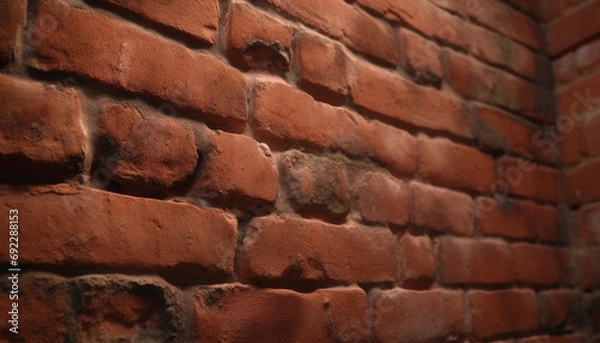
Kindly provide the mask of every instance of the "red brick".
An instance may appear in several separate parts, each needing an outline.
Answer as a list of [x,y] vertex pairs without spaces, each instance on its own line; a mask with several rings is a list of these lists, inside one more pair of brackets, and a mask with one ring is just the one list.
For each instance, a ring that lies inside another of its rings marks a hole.
[[353,187],[356,191],[357,202],[359,210],[363,219],[370,222],[398,225],[404,225],[408,223],[409,219],[409,203],[408,186],[404,183],[393,179],[381,173],[370,172],[365,174],[357,181]]
[[540,286],[551,286],[556,285],[560,282],[561,274],[558,252],[555,248],[541,245],[522,243],[516,243],[512,245],[515,262],[515,272],[516,280],[527,285]]
[[570,0],[533,0],[528,2],[530,3],[532,13],[534,17],[540,20],[544,23],[547,23],[560,16],[572,5],[579,0],[574,1]]
[[338,220],[344,220],[350,208],[350,187],[344,167],[341,163],[326,158],[302,153],[296,150],[287,152],[279,157],[278,165],[281,173],[281,185],[287,199],[298,213],[308,217],[331,217]]
[[508,290],[492,291],[475,290],[467,292],[467,301],[471,307],[471,317],[472,333],[475,339],[484,339],[504,334],[532,332],[537,330],[540,326],[539,317],[535,293],[531,290],[521,290],[512,289]]
[[413,236],[407,233],[402,236],[398,243],[399,278],[399,282],[403,288],[424,289],[429,288],[433,281],[435,274],[435,264],[431,242],[428,236]]
[[454,90],[468,99],[473,99],[519,112],[525,116],[538,121],[553,122],[553,109],[550,105],[553,94],[549,91],[538,87],[533,84],[513,75],[495,68],[490,67],[474,59],[447,49],[445,56],[447,67],[447,75],[449,83]]
[[390,230],[361,227],[341,226],[327,224],[314,220],[269,216],[255,218],[250,222],[242,245],[239,270],[240,279],[244,282],[263,281],[290,281],[299,282],[330,281],[346,283],[369,283],[394,281],[397,267],[395,252],[394,238]]
[[552,56],[556,56],[566,51],[600,32],[600,26],[597,24],[600,19],[600,2],[593,1],[558,19],[547,27],[548,52]]
[[26,21],[27,5],[27,0],[16,0],[14,1],[8,1],[0,3],[0,64],[13,60],[20,41],[21,34]]
[[474,1],[468,0],[463,0],[465,13],[476,22],[507,36],[536,50],[541,50],[544,44],[542,28],[533,19],[504,3],[493,0]]
[[387,25],[360,11],[342,0],[321,1],[303,0],[296,1],[282,0],[268,0],[266,1],[292,16],[296,17],[310,26],[334,38],[338,39],[352,49],[375,59],[391,64],[396,64],[396,47],[393,30]]
[[465,323],[464,293],[460,291],[441,290],[413,291],[396,288],[383,291],[376,290],[373,295],[373,310],[372,308],[374,338],[376,342],[386,343],[397,342],[427,342],[447,339],[449,337],[462,337],[465,332]]
[[497,178],[498,176],[497,187],[500,191],[508,191],[512,194],[530,199],[553,203],[558,203],[561,174],[559,170],[540,165],[511,157],[505,156],[498,160]]
[[537,160],[550,163],[554,163],[558,156],[558,148],[556,142],[552,140],[543,140],[544,144],[538,143],[538,137],[540,130],[533,125],[521,119],[491,107],[480,105],[475,105],[474,110],[476,114],[476,135],[481,144],[491,149],[501,149],[505,151],[512,152],[531,157]]
[[[255,135],[271,141],[288,145],[292,142],[294,146],[311,147],[345,152],[350,155],[371,157],[390,167],[391,172],[401,175],[412,174],[416,169],[416,139],[403,131],[375,121],[368,121],[343,109],[316,102],[306,93],[300,92],[283,83],[260,81],[254,86],[254,113],[252,123]],[[279,99],[286,99],[285,103]]]
[[[151,96],[191,111],[199,118],[220,123],[237,130],[243,130],[247,113],[246,102],[246,83],[241,73],[214,57],[192,51],[181,45],[128,24],[103,16],[99,12],[77,9],[69,7],[59,0],[44,0],[39,3],[38,16],[33,34],[32,57],[28,63],[31,67],[44,71],[60,71],[73,73],[105,83],[136,94]],[[42,23],[53,20],[57,23],[55,30],[48,32]]]
[[596,246],[591,248],[583,249],[576,254],[574,261],[576,269],[578,273],[578,284],[582,289],[587,290],[598,287],[600,286],[600,264],[597,262],[600,261],[600,249]]
[[194,293],[195,323],[199,342],[260,342],[269,343],[292,342],[367,342],[369,333],[367,324],[367,297],[363,290],[357,287],[346,287],[322,289],[309,293],[300,293],[284,289],[257,289],[239,284],[199,287]]
[[[461,189],[474,190],[490,189],[493,185],[495,180],[494,161],[492,157],[468,146],[457,144],[445,138],[429,138],[421,136],[418,141],[419,165],[419,174],[423,179],[428,180],[435,184],[443,186]],[[462,163],[455,163],[460,160]]]
[[600,39],[596,39],[596,40],[579,47],[576,51],[574,55],[574,62],[576,66],[579,71],[584,71],[587,69],[597,66],[600,62]]
[[[395,75],[382,70],[369,67],[362,63],[357,65],[357,79],[352,91],[353,100],[357,107],[367,112],[376,114],[392,120],[437,131],[447,132],[457,136],[468,138],[472,137],[471,125],[462,101],[457,98],[438,91],[430,87],[419,86]],[[444,112],[444,117],[438,114]]]
[[404,29],[399,31],[400,57],[400,63],[409,74],[413,77],[417,83],[432,84],[436,86],[440,85],[443,75],[443,69],[441,63],[441,52],[439,47],[433,41],[425,39],[416,34]]
[[439,278],[442,283],[451,285],[462,284],[511,284],[514,278],[513,274],[514,264],[512,253],[508,244],[502,241],[489,239],[474,240],[465,238],[447,237],[441,237],[438,242],[436,259],[438,263]]
[[592,161],[581,164],[566,173],[566,179],[567,197],[569,205],[574,205],[583,204],[598,200],[600,199],[600,183],[596,182],[600,171],[600,158]]
[[134,0],[100,0],[106,3],[119,7],[140,15],[144,18],[164,25],[191,36],[209,44],[215,44],[217,37],[217,32],[219,17],[219,7],[218,0],[199,1],[189,0],[180,1],[176,7],[170,1]]
[[288,25],[262,12],[256,10],[244,3],[235,1],[230,5],[229,22],[226,45],[226,54],[231,63],[245,70],[252,69],[258,69],[285,72],[289,67],[292,42],[292,30]]
[[396,23],[401,23],[412,28],[425,35],[447,43],[464,49],[468,46],[469,40],[464,33],[466,32],[465,22],[436,7],[426,0],[417,0],[408,2],[365,0],[358,0],[359,4],[378,13],[383,16],[389,21]]
[[[68,290],[66,280],[50,274],[32,273],[25,274],[19,273],[18,280],[18,294],[11,290],[13,284],[11,279],[4,278],[0,290],[0,304],[3,310],[3,319],[0,325],[1,332],[0,337],[4,342],[58,342],[67,340],[67,334],[69,303]],[[13,301],[18,304],[18,336],[10,332],[12,315],[7,313],[12,310]],[[19,296],[13,299],[8,298],[10,294]]]
[[554,243],[559,243],[563,240],[560,226],[560,216],[557,207],[549,205],[551,206],[537,206],[536,214],[537,222],[537,233],[539,241]]
[[471,37],[476,37],[471,43],[470,52],[474,55],[491,64],[506,67],[518,74],[530,80],[536,80],[536,54],[526,47],[504,36],[476,25],[470,25],[469,29]]
[[318,36],[306,34],[301,34],[296,37],[296,55],[297,71],[299,75],[301,88],[313,96],[316,100],[327,102],[338,105],[345,102],[348,92],[349,82],[350,62],[342,47],[338,44],[318,37]]
[[574,319],[572,316],[572,308],[574,300],[572,291],[567,289],[560,289],[558,290],[551,290],[540,293],[541,307],[546,328],[552,331],[561,330],[568,330],[574,328]]
[[581,122],[575,121],[574,117],[564,115],[559,117],[558,122],[562,121],[568,124],[572,124],[571,126],[565,125],[563,130],[559,134],[560,136],[556,139],[550,135],[546,137],[545,142],[560,142],[558,149],[560,152],[561,157],[560,161],[565,165],[572,165],[578,163],[581,159],[585,150],[583,140],[583,131]]
[[600,135],[598,134],[600,131],[600,112],[588,118],[583,124],[583,133],[586,151],[588,156],[596,156],[600,155]]
[[104,182],[105,178],[117,184],[120,192],[138,195],[164,195],[170,190],[181,185],[192,176],[198,161],[198,155],[193,133],[172,121],[146,113],[142,116],[141,112],[112,103],[106,103],[102,108],[98,121],[95,163],[92,175]]
[[465,194],[414,182],[411,182],[410,186],[413,202],[413,215],[412,222],[417,225],[429,228],[439,232],[445,232],[468,236],[472,235],[475,210],[475,204],[473,200]]
[[[580,121],[586,117],[586,113],[593,113],[600,109],[600,73],[582,79],[568,88],[557,92],[556,101],[557,105],[556,109],[559,116],[571,116],[575,122]],[[568,133],[568,127],[561,129],[562,133]]]
[[[117,269],[132,268],[163,273],[168,276],[188,278],[211,275],[220,276],[232,274],[237,238],[237,223],[220,210],[203,209],[184,203],[135,198],[82,187],[63,185],[32,187],[27,193],[6,189],[1,192],[0,203],[5,213],[10,208],[17,208],[23,215],[20,219],[19,238],[29,243],[21,246],[19,260],[23,264],[58,266],[63,270],[80,267]],[[0,261],[8,261],[8,250],[0,253]]]
[[76,93],[69,89],[61,90],[56,87],[35,82],[23,80],[0,74],[0,102],[2,106],[2,114],[0,118],[0,125],[4,128],[0,132],[0,163],[5,166],[0,173],[0,178],[16,181],[23,179],[42,181],[52,181],[61,180],[72,176],[79,172],[83,163],[86,137],[83,126],[80,100]]
[[575,62],[575,53],[568,53],[557,59],[553,61],[553,66],[554,76],[555,80],[561,83],[567,83],[574,79],[578,71]]
[[154,279],[113,276],[85,276],[72,280],[73,302],[77,304],[75,311],[76,319],[72,330],[79,341],[144,341],[150,338],[161,341],[176,340],[182,339],[178,336],[177,310],[181,310],[177,301],[180,296],[165,282]]
[[525,201],[507,200],[499,203],[492,198],[482,198],[477,198],[477,207],[478,211],[477,220],[477,227],[480,232],[486,235],[499,236],[518,239],[533,240],[537,237],[537,206],[532,201]]
[[575,268],[576,263],[573,252],[576,249],[562,248],[557,248],[558,252],[558,257],[559,265],[561,272],[561,283],[565,285],[572,286],[576,285],[578,281],[577,278],[578,277],[576,267]]
[[577,224],[575,234],[575,241],[591,245],[596,244],[600,244],[600,204],[596,204],[580,209],[577,214]]
[[253,205],[260,203],[272,202],[277,196],[277,172],[269,151],[264,150],[256,141],[249,137],[219,131],[214,135],[210,136],[209,141],[211,146],[205,157],[201,171],[201,177],[195,188],[202,195],[219,201],[235,207]]

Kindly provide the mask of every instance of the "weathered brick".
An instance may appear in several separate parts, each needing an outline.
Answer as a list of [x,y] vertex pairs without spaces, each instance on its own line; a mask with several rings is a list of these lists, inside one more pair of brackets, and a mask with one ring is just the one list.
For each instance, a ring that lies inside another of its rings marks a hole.
[[510,284],[514,278],[514,262],[512,253],[508,244],[499,240],[485,239],[477,240],[454,237],[443,237],[439,239],[437,247],[437,259],[440,282],[447,284]]
[[[192,279],[202,276],[223,277],[232,273],[237,239],[237,223],[220,210],[198,208],[184,203],[134,198],[83,187],[63,185],[33,187],[26,193],[12,189],[5,189],[0,194],[0,205],[6,213],[11,208],[17,208],[20,213],[35,213],[35,216],[22,216],[20,221],[19,238],[29,243],[21,246],[19,262],[24,265],[38,265],[59,266],[63,269],[83,267],[90,268],[135,268],[139,270],[150,270],[175,278]],[[8,249],[0,253],[0,261],[8,262]]]
[[[556,99],[556,111],[558,116],[569,116],[575,122],[581,121],[589,114],[594,113],[600,109],[600,72],[589,77],[582,79],[568,87],[557,92]],[[562,133],[568,133],[573,127],[567,123],[562,124],[566,127],[562,129]]]
[[396,64],[396,47],[393,30],[387,25],[375,19],[364,12],[357,9],[342,0],[322,1],[302,0],[298,1],[280,0],[268,0],[266,1],[292,16],[298,18],[310,26],[330,36],[338,39],[352,49],[375,59],[391,64]]
[[528,156],[540,161],[551,163],[555,162],[557,158],[558,148],[555,140],[544,140],[544,143],[548,142],[548,144],[540,144],[536,139],[541,131],[533,125],[521,119],[491,107],[482,105],[474,105],[474,112],[476,116],[475,135],[484,146],[494,150],[499,149]]
[[414,206],[412,222],[417,225],[429,228],[439,232],[445,232],[468,236],[472,235],[473,229],[475,210],[475,204],[473,200],[465,194],[414,182],[411,182],[410,187]]
[[[178,107],[194,112],[194,116],[225,125],[233,129],[243,131],[247,112],[246,101],[246,83],[241,73],[212,56],[195,52],[181,45],[128,24],[107,17],[97,12],[69,7],[60,0],[44,0],[39,3],[38,15],[33,34],[32,57],[28,62],[29,66],[42,71],[60,71],[74,73],[137,94],[150,96],[173,104]],[[45,21],[54,21],[57,26],[50,31],[43,25]]]
[[229,22],[226,45],[226,54],[231,63],[245,70],[254,69],[270,70],[277,72],[285,72],[289,68],[292,40],[292,31],[289,26],[267,14],[259,11],[244,3],[235,1],[230,5]]
[[600,183],[597,182],[597,178],[600,172],[600,159],[595,159],[595,160],[581,164],[567,172],[566,177],[567,197],[569,205],[575,205],[587,203],[598,200],[600,199]]
[[600,2],[593,1],[575,11],[558,19],[547,27],[547,36],[548,44],[547,49],[551,56],[556,56],[566,51],[600,32],[600,26],[597,24],[600,19]]
[[470,52],[474,55],[494,65],[498,65],[508,68],[514,72],[530,80],[536,80],[536,70],[540,69],[537,63],[535,53],[526,47],[504,36],[476,25],[469,25],[470,36],[477,37],[471,41]]
[[381,173],[370,172],[363,175],[353,186],[356,196],[359,210],[363,219],[370,222],[398,225],[404,225],[408,223],[409,219],[409,203],[408,188],[406,184],[395,180]]
[[124,9],[140,15],[144,18],[164,25],[168,27],[189,35],[206,43],[213,44],[216,42],[219,17],[219,7],[218,0],[198,1],[190,0],[186,0],[178,2],[176,7],[171,1],[133,0],[101,0],[101,1]]
[[398,243],[399,278],[399,282],[403,288],[424,289],[429,288],[435,276],[435,264],[431,242],[428,236],[413,236],[407,233],[402,236]]
[[27,0],[15,0],[13,1],[7,1],[0,3],[0,64],[3,64],[13,59],[19,44],[22,31],[26,21],[27,4]]
[[482,197],[477,199],[477,227],[480,232],[486,235],[499,236],[518,239],[533,240],[537,237],[537,208],[534,202],[528,201],[507,200],[502,202],[498,202],[492,198],[486,198]]
[[373,295],[373,331],[375,341],[383,343],[402,342],[426,342],[444,340],[450,337],[462,337],[465,332],[465,320],[464,295],[462,291],[439,290],[413,291],[396,288],[391,290],[375,291]]
[[73,295],[73,302],[79,305],[74,310],[76,319],[71,332],[73,341],[180,341],[178,334],[181,330],[181,323],[178,316],[181,311],[177,300],[180,295],[163,280],[144,277],[128,277],[108,275],[104,276],[85,276],[71,280],[71,288]]
[[596,204],[580,209],[577,214],[577,224],[575,234],[575,240],[578,242],[591,245],[596,244],[600,244],[600,205]]
[[305,33],[296,36],[296,55],[297,71],[299,75],[301,88],[313,96],[317,100],[338,105],[344,103],[348,93],[349,83],[350,63],[349,59],[340,45],[336,43]]
[[239,274],[242,282],[263,281],[287,281],[302,282],[331,281],[344,283],[387,282],[394,281],[397,268],[394,239],[391,231],[384,229],[331,225],[314,220],[270,216],[255,218],[250,222],[243,242],[240,259]]
[[557,250],[555,248],[536,244],[516,243],[512,245],[515,262],[515,274],[516,280],[527,285],[540,286],[553,286],[559,283],[561,276]]
[[466,30],[465,23],[458,18],[436,7],[426,0],[418,0],[407,2],[368,0],[358,0],[359,4],[378,13],[383,16],[389,21],[396,23],[401,23],[410,27],[425,35],[458,47],[465,49],[468,47],[469,41],[465,34]]
[[288,85],[277,82],[258,81],[254,88],[254,113],[252,123],[255,135],[269,141],[287,144],[294,143],[293,147],[300,146],[306,146],[337,151],[342,151],[350,155],[371,157],[390,167],[391,172],[401,175],[412,174],[416,169],[416,139],[404,131],[395,128],[375,121],[367,121],[363,118],[343,109],[317,102],[305,93],[295,90]]
[[554,76],[555,80],[561,83],[567,83],[575,78],[577,71],[577,67],[575,63],[575,53],[568,53],[553,61],[553,68]]
[[193,133],[174,122],[148,113],[143,114],[133,109],[109,102],[102,107],[98,120],[98,126],[96,134],[96,153],[92,175],[96,182],[105,182],[109,180],[115,183],[119,192],[138,195],[155,196],[165,196],[169,190],[182,185],[193,173],[199,160]]
[[473,337],[478,340],[493,337],[504,334],[532,332],[537,330],[540,326],[538,309],[535,294],[532,290],[512,290],[489,291],[475,290],[467,292],[467,301],[470,305],[472,332]]
[[249,137],[219,131],[215,134],[210,136],[208,140],[210,146],[200,171],[201,175],[194,191],[201,195],[218,201],[234,207],[242,207],[271,202],[277,197],[277,172],[269,151],[261,147],[259,143]]
[[346,173],[342,164],[326,158],[306,154],[293,150],[281,155],[278,162],[281,174],[280,180],[285,196],[296,210],[304,216],[331,217],[335,219],[344,219],[350,208],[350,188]]
[[594,115],[589,117],[582,123],[583,129],[583,139],[585,144],[586,152],[588,156],[596,156],[600,155],[600,135],[597,133],[600,132],[600,112]]
[[[386,118],[404,123],[437,131],[447,132],[460,137],[468,138],[472,137],[471,125],[462,101],[455,97],[429,87],[419,86],[386,71],[374,68],[358,62],[356,82],[352,89],[352,94],[355,105],[360,109]],[[438,114],[444,112],[444,117]]]
[[595,247],[585,248],[575,252],[573,262],[576,273],[575,272],[578,284],[582,289],[587,290],[600,286],[600,264],[597,263],[600,261],[600,248],[593,246]]
[[398,36],[400,47],[400,63],[409,74],[413,77],[417,83],[430,84],[439,86],[443,77],[443,68],[441,62],[441,51],[438,45],[432,41],[423,38],[416,34],[404,29],[399,31]]
[[[445,138],[428,138],[422,135],[418,141],[419,165],[419,174],[424,179],[430,181],[435,184],[454,188],[472,190],[490,189],[493,185],[495,180],[494,161],[492,157],[481,152],[476,149],[463,145],[457,144]],[[459,159],[462,163],[456,163]]]
[[[480,1],[466,0],[433,0],[432,2],[443,8],[455,13],[468,16],[476,22],[480,24],[526,45],[536,50],[540,50],[543,44],[543,32],[536,22],[529,18],[523,13],[510,7],[504,3],[491,0]],[[502,26],[497,24],[502,22]]]
[[[535,50],[541,50],[544,42],[544,38],[542,28],[533,19],[504,3],[493,0],[474,1],[470,0],[461,0],[464,4],[464,13],[466,14],[476,22],[509,37],[530,47]],[[502,26],[497,24],[502,22]]]
[[455,91],[469,99],[473,99],[519,112],[525,116],[538,121],[547,122],[552,122],[554,110],[552,106],[552,93],[518,77],[495,68],[490,67],[465,55],[446,49],[445,57],[448,81]]
[[[12,278],[12,274],[5,275],[0,283],[0,305],[2,305],[4,319],[0,325],[0,339],[6,342],[58,342],[67,340],[68,330],[68,322],[69,300],[66,280],[60,277],[49,274],[35,273],[19,274],[17,279]],[[11,313],[13,302],[17,303],[18,319],[18,324],[10,322],[14,317]],[[17,324],[18,335],[9,331],[13,324]],[[18,286],[18,290],[14,290],[13,284]],[[13,283],[15,279],[18,283]]]
[[556,290],[549,290],[540,293],[540,311],[544,317],[543,321],[546,328],[552,331],[561,330],[568,330],[574,328],[574,319],[572,315],[572,310],[574,299],[572,290],[566,289],[558,289]]
[[[585,152],[582,123],[575,121],[573,117],[566,115],[561,115],[557,121],[563,120],[566,123],[573,123],[573,126],[568,126],[559,132],[560,136],[559,145],[556,149],[560,152],[560,161],[565,165],[573,165],[578,163],[582,158]],[[539,142],[549,147],[552,145],[556,145],[556,139],[550,135]]]
[[550,205],[546,205],[544,206],[537,206],[536,215],[537,227],[537,231],[538,239],[543,242],[558,243],[563,241],[561,230],[560,217],[557,207]]
[[64,180],[77,174],[82,168],[85,150],[85,136],[82,120],[81,105],[78,95],[71,89],[60,90],[56,87],[35,82],[18,79],[8,75],[0,75],[0,124],[3,128],[0,132],[0,163],[5,166],[0,173],[0,180],[39,182]]
[[596,66],[600,61],[600,39],[596,39],[596,40],[579,47],[576,51],[574,55],[574,63],[578,71],[582,72],[589,68]]
[[557,203],[559,199],[559,191],[561,174],[559,170],[540,165],[520,159],[506,156],[498,160],[497,178],[498,178],[496,185],[498,190],[503,192],[508,191],[512,194],[523,197],[536,200],[553,203]]
[[300,293],[283,289],[257,289],[239,284],[232,284],[198,288],[194,292],[195,322],[199,342],[263,342],[268,343],[291,342],[368,342],[367,297],[363,290],[357,287],[345,287],[322,289],[309,293]]

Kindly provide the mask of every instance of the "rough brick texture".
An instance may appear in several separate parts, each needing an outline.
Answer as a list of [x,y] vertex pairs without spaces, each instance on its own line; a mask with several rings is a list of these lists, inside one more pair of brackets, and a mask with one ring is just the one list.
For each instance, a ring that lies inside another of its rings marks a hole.
[[11,167],[3,169],[0,173],[1,178],[10,181],[26,181],[39,175],[39,179],[58,180],[68,178],[79,172],[83,161],[86,142],[83,126],[80,100],[76,92],[69,89],[61,90],[54,86],[50,86],[40,83],[23,80],[5,75],[0,75],[0,99],[2,115],[0,119],[3,129],[0,135],[0,160],[2,164]]
[[5,240],[0,249],[0,262],[16,268],[0,274],[0,342],[187,342],[426,343],[451,342],[600,343],[600,19],[600,0],[82,0],[0,0],[0,208]]

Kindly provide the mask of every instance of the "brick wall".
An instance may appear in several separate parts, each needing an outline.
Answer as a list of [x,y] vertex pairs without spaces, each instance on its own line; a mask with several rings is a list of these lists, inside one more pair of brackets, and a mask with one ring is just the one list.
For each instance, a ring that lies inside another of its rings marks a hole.
[[[100,0],[0,0],[0,207],[5,214],[18,209],[18,285],[2,270],[0,312],[7,314],[14,300],[8,297],[18,288],[19,336],[10,333],[11,321],[0,321],[2,340],[33,342],[467,342],[600,342],[600,59],[600,0],[386,0],[206,0],[202,1]],[[8,250],[9,220],[0,259],[7,266],[17,252]]]

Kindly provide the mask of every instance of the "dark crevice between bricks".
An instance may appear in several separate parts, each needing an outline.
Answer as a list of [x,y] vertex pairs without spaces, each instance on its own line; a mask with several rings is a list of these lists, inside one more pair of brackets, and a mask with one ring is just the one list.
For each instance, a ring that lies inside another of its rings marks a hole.
[[70,156],[66,162],[57,163],[34,161],[20,154],[12,154],[10,155],[4,155],[0,156],[0,163],[3,167],[0,170],[0,183],[7,183],[19,185],[33,184],[58,183],[66,181],[74,181],[79,183],[83,182],[80,173],[83,171],[84,155]]
[[249,69],[259,69],[272,71],[280,74],[284,74],[288,70],[290,62],[289,51],[278,42],[267,43],[263,41],[257,40],[250,43],[241,54],[245,62]]

